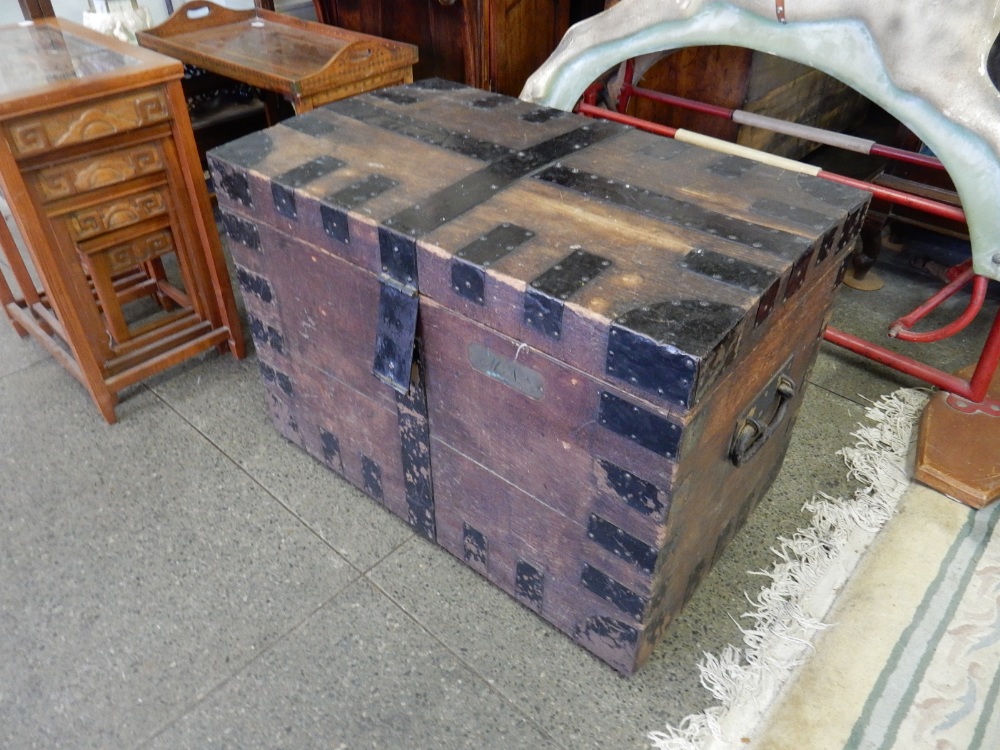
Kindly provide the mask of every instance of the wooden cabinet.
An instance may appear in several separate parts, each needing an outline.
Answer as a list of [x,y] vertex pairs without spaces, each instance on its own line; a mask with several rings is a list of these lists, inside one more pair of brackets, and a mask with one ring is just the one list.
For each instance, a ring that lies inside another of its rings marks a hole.
[[0,304],[19,334],[31,334],[87,388],[104,417],[113,423],[118,392],[149,376],[212,347],[243,357],[244,343],[231,287],[196,153],[180,81],[183,66],[174,60],[117,41],[62,20],[48,19],[34,23],[0,27],[0,43],[6,63],[0,74],[0,185],[26,246],[16,245],[7,226],[0,221],[0,244],[9,272],[0,273]]
[[314,0],[318,19],[325,23],[417,45],[421,58],[414,72],[415,78],[439,77],[513,95],[519,94],[527,77],[548,57],[568,28],[571,0]]

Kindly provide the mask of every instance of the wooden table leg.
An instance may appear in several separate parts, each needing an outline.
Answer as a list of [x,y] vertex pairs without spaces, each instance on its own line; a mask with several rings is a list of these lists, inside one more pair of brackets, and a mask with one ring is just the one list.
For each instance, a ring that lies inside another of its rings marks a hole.
[[[935,394],[925,409],[921,422],[916,462],[915,479],[965,504],[978,509],[989,505],[1000,497],[1000,371],[994,375],[986,398],[978,404],[943,391]],[[970,377],[972,367],[958,374],[962,377]]]
[[[18,249],[4,217],[0,215],[0,251],[10,264],[16,279],[15,263],[20,260]],[[15,320],[7,306],[17,302],[2,270],[0,270],[0,301],[12,325],[19,336],[23,338],[28,335],[28,331]],[[16,253],[18,258],[12,258]],[[35,289],[32,284],[32,292]]]

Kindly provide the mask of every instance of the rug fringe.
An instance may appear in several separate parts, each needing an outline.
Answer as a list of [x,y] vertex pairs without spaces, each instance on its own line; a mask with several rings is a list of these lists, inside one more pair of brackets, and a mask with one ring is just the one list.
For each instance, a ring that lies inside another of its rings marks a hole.
[[799,530],[790,538],[779,538],[773,551],[777,560],[769,570],[751,572],[771,579],[755,598],[746,595],[752,609],[739,618],[753,622],[749,627],[741,627],[744,647],[727,646],[720,655],[704,654],[700,664],[701,682],[720,704],[647,736],[656,750],[717,750],[747,746],[747,732],[759,724],[793,670],[806,660],[814,633],[828,626],[822,622],[835,598],[879,530],[890,520],[909,483],[907,468],[913,428],[930,394],[924,389],[901,389],[872,403],[865,414],[874,424],[859,427],[852,435],[855,446],[839,450],[848,468],[848,476],[862,484],[850,501],[822,495],[803,504],[803,511],[812,514],[810,526]]

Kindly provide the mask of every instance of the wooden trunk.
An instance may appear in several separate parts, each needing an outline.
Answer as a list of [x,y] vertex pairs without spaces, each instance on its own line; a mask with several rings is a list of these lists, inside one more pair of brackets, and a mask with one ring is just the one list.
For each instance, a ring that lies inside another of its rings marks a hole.
[[658,638],[768,487],[780,466],[846,255],[862,222],[868,194],[823,181],[441,81],[425,81],[331,105],[215,151],[210,158],[278,429],[618,670],[630,674],[647,659]]

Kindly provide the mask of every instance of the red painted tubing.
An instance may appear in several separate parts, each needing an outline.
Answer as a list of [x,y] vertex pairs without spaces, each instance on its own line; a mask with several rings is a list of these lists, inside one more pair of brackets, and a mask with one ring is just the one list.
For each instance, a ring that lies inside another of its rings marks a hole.
[[914,195],[898,190],[847,177],[831,172],[821,171],[818,176],[827,180],[869,191],[876,197],[892,203],[916,209],[932,215],[963,223],[967,222],[965,212],[960,208],[941,202]]
[[939,341],[957,334],[971,323],[981,310],[985,300],[988,283],[987,277],[975,276],[972,295],[965,311],[954,322],[933,331],[923,332],[913,332],[910,328],[964,286],[975,275],[970,268],[940,290],[926,302],[908,315],[899,319],[891,326],[889,335],[906,341],[925,343]]
[[[870,192],[876,197],[892,203],[917,209],[933,215],[965,223],[965,214],[962,209],[951,205],[914,195],[898,190],[847,177],[832,172],[822,171],[817,175],[821,178],[858,188]],[[632,116],[581,102],[577,108],[578,113],[597,118],[604,119],[632,126],[642,130],[674,139],[678,129],[640,119]]]
[[[944,390],[975,402],[981,401],[985,393],[974,398],[969,382],[949,373],[944,372],[909,357],[897,353],[848,333],[828,326],[824,333],[824,339],[843,348],[904,373],[918,378]],[[984,363],[981,356],[980,367]]]

